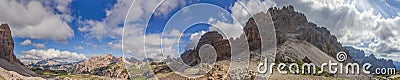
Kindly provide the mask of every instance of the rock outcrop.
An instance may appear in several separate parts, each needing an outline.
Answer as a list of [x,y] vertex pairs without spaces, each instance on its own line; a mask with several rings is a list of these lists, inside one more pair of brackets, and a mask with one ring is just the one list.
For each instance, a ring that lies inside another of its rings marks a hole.
[[14,43],[11,33],[10,26],[9,28],[8,24],[2,24],[0,27],[0,41],[1,39],[0,46],[0,51],[1,55],[0,56],[1,58],[6,60],[10,62],[15,62],[19,64],[22,64],[22,62],[15,57],[14,52]]
[[[306,41],[312,44],[327,54],[333,57],[336,57],[336,54],[341,51],[348,53],[347,49],[344,48],[340,43],[335,36],[330,33],[327,28],[323,27],[319,27],[315,24],[307,21],[307,19],[305,15],[294,11],[293,6],[289,6],[287,7],[285,6],[281,9],[277,9],[276,7],[268,9],[274,22],[276,32],[276,36],[278,40],[277,45],[278,43],[278,46],[282,45],[285,41],[287,41],[291,39],[303,41]],[[353,62],[353,61],[349,55],[349,59],[348,59],[344,62]]]
[[118,58],[115,57],[110,54],[109,54],[105,56],[98,56],[92,57],[89,59],[79,63],[75,65],[74,66],[69,72],[75,73],[90,74],[101,76],[104,76],[114,78],[121,78],[128,79],[129,77],[124,65],[123,59],[122,57]]
[[1,24],[0,29],[0,65],[1,63],[0,67],[8,71],[13,71],[23,76],[29,76],[27,77],[34,76],[38,76],[37,74],[25,67],[21,61],[15,57],[14,52],[14,42],[12,37],[10,28],[8,24]]
[[182,55],[181,53],[181,57],[183,61],[183,62],[191,66],[193,66],[199,64],[201,60],[200,61],[199,53],[200,47],[206,44],[212,45],[215,49],[217,54],[217,61],[225,60],[230,59],[231,55],[229,42],[227,39],[223,39],[223,36],[217,32],[215,31],[210,31],[212,32],[208,32],[201,36],[201,37],[199,41],[197,46],[196,46],[194,50],[186,50]]
[[248,40],[249,46],[250,51],[253,51],[257,49],[261,48],[261,39],[259,34],[260,34],[258,29],[256,23],[253,18],[250,18],[246,24],[246,25],[243,30],[244,30],[246,36]]

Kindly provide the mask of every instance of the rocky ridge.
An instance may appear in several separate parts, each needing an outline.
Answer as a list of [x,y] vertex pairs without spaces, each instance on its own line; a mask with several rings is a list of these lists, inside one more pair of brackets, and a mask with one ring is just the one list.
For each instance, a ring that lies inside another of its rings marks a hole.
[[[275,29],[277,41],[277,52],[275,62],[294,62],[297,60],[302,60],[302,62],[312,62],[323,63],[320,61],[336,60],[336,54],[341,51],[348,53],[349,51],[341,45],[335,36],[331,34],[327,28],[317,26],[315,23],[309,22],[304,14],[296,12],[293,7],[289,5],[279,9],[277,7],[269,8],[268,10],[271,15]],[[218,32],[208,32],[202,35],[197,46],[194,50],[188,50],[184,52],[181,56],[182,60],[187,64],[192,65],[196,65],[200,60],[198,54],[198,48],[204,44],[209,44],[217,48],[221,47],[226,49],[216,49],[219,60],[217,58],[217,62],[221,60],[221,56],[231,56],[230,51],[229,41],[222,38]],[[249,46],[250,54],[250,58],[257,58],[256,54],[260,52],[261,44],[259,32],[254,18],[250,18],[243,29],[244,29],[243,35],[237,39],[233,40],[242,40],[243,36],[246,35]],[[355,62],[350,55],[344,63],[351,62]],[[259,16],[263,13],[258,13],[253,16]],[[308,52],[307,50],[311,50],[313,52]],[[313,55],[318,56],[313,58]],[[297,46],[294,48],[290,46]],[[225,51],[218,51],[220,50],[227,50]],[[221,44],[215,44],[219,42]],[[300,49],[306,49],[304,50],[298,50]],[[291,49],[293,51],[287,51]],[[318,60],[322,58],[324,60]]]
[[[336,54],[341,51],[348,53],[347,49],[346,49],[338,42],[337,38],[328,31],[327,28],[319,27],[315,24],[308,21],[305,15],[301,13],[295,12],[293,6],[285,6],[281,9],[274,7],[268,9],[274,22],[275,29],[277,41],[277,47],[282,46],[283,43],[289,40],[294,40],[305,41],[310,43],[314,46],[321,50],[325,53],[332,57],[336,57]],[[222,35],[217,32],[213,31],[212,32],[208,32],[202,35],[197,46],[194,50],[188,50],[183,53],[181,57],[185,63],[193,65],[198,63],[200,60],[198,56],[198,51],[199,47],[205,44],[210,44],[216,48],[217,53],[218,57],[217,61],[230,58],[230,48],[228,40],[222,38]],[[255,20],[251,17],[246,24],[244,28],[244,33],[248,39],[249,47],[250,51],[254,51],[261,48],[261,44],[259,32]],[[277,57],[276,61],[281,62],[287,62],[281,59],[285,57],[284,53],[277,53]],[[353,62],[350,55],[346,62]],[[252,53],[252,58],[255,53]],[[235,40],[241,40],[240,38]],[[260,14],[255,15],[261,15]]]

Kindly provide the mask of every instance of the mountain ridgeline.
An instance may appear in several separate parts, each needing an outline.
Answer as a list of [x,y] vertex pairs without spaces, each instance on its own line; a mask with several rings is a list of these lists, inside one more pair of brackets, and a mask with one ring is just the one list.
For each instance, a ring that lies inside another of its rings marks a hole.
[[369,54],[371,55],[366,56],[364,51],[357,49],[356,49],[352,47],[344,47],[347,48],[349,51],[349,55],[353,57],[353,59],[359,63],[361,65],[367,63],[371,63],[369,64],[374,65],[368,70],[372,72],[372,73],[376,73],[375,69],[376,70],[378,68],[387,68],[385,69],[391,68],[395,68],[395,66],[393,60],[380,59],[376,58],[374,54]]
[[[326,28],[322,27],[318,27],[316,24],[309,22],[304,14],[296,12],[292,6],[285,6],[281,9],[274,7],[268,9],[274,23],[277,41],[277,47],[276,62],[295,62],[296,58],[302,60],[308,56],[303,56],[301,57],[295,55],[305,53],[306,51],[301,52],[299,51],[294,51],[288,52],[292,47],[285,47],[292,43],[295,44],[291,46],[296,46],[301,43],[308,44],[304,46],[299,46],[303,49],[312,48],[310,47],[319,49],[317,52],[321,51],[323,53],[312,53],[315,54],[321,54],[328,55],[329,59],[335,58],[337,53],[341,51],[348,53],[348,50],[342,46],[335,36],[330,33]],[[194,50],[186,50],[181,56],[182,60],[187,64],[192,65],[196,65],[201,60],[198,56],[198,48],[205,44],[209,44],[215,47],[217,52],[217,61],[229,59],[231,55],[230,50],[229,41],[222,38],[221,34],[215,31],[211,31],[202,35],[197,46]],[[257,58],[256,54],[258,54],[261,47],[261,43],[259,31],[254,18],[250,18],[243,29],[245,31],[240,38],[234,40],[242,40],[243,36],[246,36],[248,41],[251,58]],[[267,17],[267,15],[261,12],[254,15],[260,17]],[[354,62],[350,55],[349,58],[344,62]],[[290,54],[297,54],[292,56]]]

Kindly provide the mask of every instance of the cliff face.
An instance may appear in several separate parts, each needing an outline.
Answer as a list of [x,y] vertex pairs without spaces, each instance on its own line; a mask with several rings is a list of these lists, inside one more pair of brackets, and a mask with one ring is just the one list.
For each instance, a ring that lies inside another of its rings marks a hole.
[[[276,33],[276,34],[278,41],[277,43],[279,47],[280,46],[286,41],[290,40],[291,39],[303,41],[306,41],[310,43],[327,54],[332,57],[336,57],[336,54],[341,51],[348,53],[347,49],[346,49],[340,44],[335,36],[330,33],[327,29],[323,27],[319,27],[315,24],[307,21],[307,19],[305,15],[294,11],[293,6],[285,6],[281,9],[278,9],[275,7],[268,10],[271,14],[271,16],[274,22]],[[352,62],[351,56],[347,56],[349,57],[346,62]],[[278,54],[277,57],[279,57]]]
[[198,44],[194,50],[186,50],[182,55],[181,53],[181,57],[184,63],[189,64],[191,66],[193,66],[200,63],[200,61],[201,61],[198,53],[200,49],[200,47],[206,44],[210,44],[211,45],[215,48],[217,55],[217,61],[223,60],[230,59],[231,55],[229,41],[225,39],[223,39],[223,36],[217,32],[215,31],[210,31],[212,32],[208,32],[201,36],[201,37]]
[[10,26],[9,28],[8,24],[2,24],[0,27],[0,42],[1,40],[0,45],[0,57],[10,62],[15,62],[19,64],[22,64],[18,59],[17,60],[14,54],[14,43],[11,33]]
[[23,76],[38,76],[37,74],[25,67],[21,61],[15,57],[14,52],[14,44],[13,39],[11,33],[10,26],[9,28],[8,24],[1,24],[0,29],[0,65],[1,63],[0,67],[8,71],[14,71]]

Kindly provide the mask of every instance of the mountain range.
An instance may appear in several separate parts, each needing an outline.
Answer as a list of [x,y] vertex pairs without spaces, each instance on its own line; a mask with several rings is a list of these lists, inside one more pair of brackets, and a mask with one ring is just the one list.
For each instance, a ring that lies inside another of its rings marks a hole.
[[371,54],[367,56],[365,55],[364,51],[357,49],[356,49],[352,47],[346,47],[349,51],[349,55],[356,61],[361,65],[367,63],[369,63],[373,65],[371,69],[369,70],[373,73],[377,73],[375,71],[376,68],[399,68],[394,65],[394,61],[389,59],[390,60],[382,59],[384,58],[380,59],[376,58],[374,54]]
[[[313,63],[319,65],[330,60],[337,63],[336,54],[341,51],[348,53],[350,55],[344,63],[357,62],[361,64],[367,62],[377,66],[372,68],[383,67],[395,67],[399,68],[400,63],[390,60],[378,59],[373,55],[365,56],[365,52],[349,47],[344,47],[333,34],[331,34],[327,28],[318,26],[313,23],[308,21],[305,15],[294,10],[293,6],[285,6],[280,9],[274,7],[268,9],[268,13],[261,12],[254,15],[247,22],[243,29],[243,32],[241,36],[235,39],[224,39],[220,33],[216,31],[211,31],[202,35],[196,47],[192,49],[184,51],[180,56],[183,62],[191,66],[199,65],[202,61],[201,57],[199,57],[201,47],[208,44],[214,47],[216,52],[216,63],[211,66],[207,64],[200,64],[206,67],[201,69],[205,69],[212,70],[204,76],[195,79],[254,79],[256,74],[254,66],[249,66],[249,69],[242,70],[228,71],[231,67],[229,66],[241,66],[236,64],[230,65],[231,56],[240,56],[246,54],[250,54],[250,65],[254,65],[261,56],[261,39],[259,31],[255,22],[261,17],[267,17],[272,19],[276,35],[276,48],[275,63],[289,63],[293,62],[298,63]],[[0,78],[18,76],[16,79],[35,79],[43,74],[38,75],[37,72],[56,72],[51,75],[58,75],[51,78],[60,79],[76,79],[71,77],[78,75],[92,75],[110,78],[127,79],[137,79],[136,77],[142,77],[138,79],[152,79],[155,77],[153,73],[160,79],[189,79],[187,78],[176,74],[169,68],[165,61],[155,61],[149,58],[142,60],[131,58],[115,57],[110,54],[103,56],[95,56],[79,62],[71,63],[59,62],[52,59],[48,59],[34,62],[27,64],[30,67],[28,68],[19,60],[14,56],[14,43],[11,34],[11,30],[7,24],[2,24],[0,27],[0,40],[3,40],[0,44],[1,49],[0,52],[0,73]],[[367,79],[369,78],[364,76],[348,77],[343,77],[332,74],[330,74],[326,77],[335,76],[335,78],[358,79]],[[242,46],[246,44],[234,44],[239,47],[232,47],[229,41],[236,42],[247,40],[249,46]],[[126,69],[124,60],[129,63],[131,62],[135,65],[129,65]],[[275,78],[281,76],[276,74],[269,77]],[[241,53],[236,55],[232,55],[231,51]],[[229,74],[240,74],[237,76],[227,75]],[[188,67],[182,71],[190,71]],[[244,53],[248,49],[250,53]],[[285,78],[293,78],[289,76]],[[131,74],[127,75],[129,71]],[[149,68],[150,70],[145,70]]]

